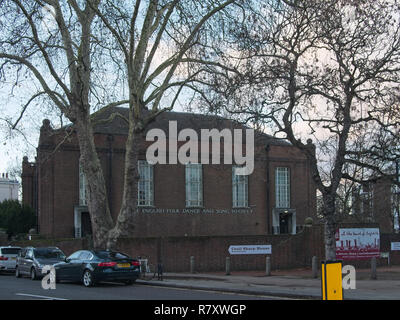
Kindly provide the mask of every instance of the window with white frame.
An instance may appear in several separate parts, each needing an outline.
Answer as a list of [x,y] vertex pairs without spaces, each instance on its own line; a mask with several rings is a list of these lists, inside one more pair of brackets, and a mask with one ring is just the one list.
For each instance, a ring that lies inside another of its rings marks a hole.
[[191,164],[186,164],[185,169],[186,191],[186,207],[201,207],[203,204],[203,194],[202,171],[202,164],[195,164],[189,163]]
[[243,207],[248,207],[248,175],[239,175],[235,174],[235,169],[240,167],[234,166],[232,168],[232,186],[233,204],[232,204],[234,208]]
[[400,188],[397,184],[392,184],[391,191],[391,199],[392,213],[393,221],[394,221],[393,225],[395,230],[397,231],[399,230],[400,208]]
[[149,164],[146,160],[138,160],[138,171],[140,177],[138,183],[138,206],[153,206],[154,202],[153,195],[153,165]]
[[360,188],[360,211],[363,215],[368,216],[370,216],[370,218],[374,218],[372,217],[373,211],[372,213],[373,205],[373,189],[371,184],[365,184],[367,185],[362,185]]
[[79,164],[79,205],[84,206],[88,205],[87,204],[87,191],[86,193],[87,180],[82,167],[80,163]]
[[276,207],[279,208],[290,208],[290,173],[289,168],[285,167],[278,167],[275,171],[275,183],[276,203]]

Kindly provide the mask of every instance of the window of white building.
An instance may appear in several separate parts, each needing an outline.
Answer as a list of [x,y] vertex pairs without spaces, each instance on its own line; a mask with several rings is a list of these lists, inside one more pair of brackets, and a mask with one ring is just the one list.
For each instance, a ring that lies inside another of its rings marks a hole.
[[80,163],[79,164],[79,205],[84,206],[88,205],[87,204],[87,190],[86,192],[87,181],[86,177],[83,171],[83,169]]
[[153,191],[153,165],[149,164],[146,160],[138,160],[138,171],[140,177],[138,183],[138,206],[153,206],[154,202]]
[[400,212],[400,187],[394,184],[393,184],[391,188],[391,202],[392,212],[392,216],[394,220],[393,226],[395,231],[398,232],[400,228],[399,222]]
[[276,204],[276,208],[290,208],[290,173],[289,168],[285,167],[278,167],[275,171],[275,176]]
[[248,207],[248,175],[236,175],[235,172],[238,167],[234,166],[232,168],[232,186],[233,204],[232,204],[234,208],[244,207]]
[[203,206],[203,193],[202,170],[202,164],[190,164],[185,165],[186,199],[186,207],[199,207]]

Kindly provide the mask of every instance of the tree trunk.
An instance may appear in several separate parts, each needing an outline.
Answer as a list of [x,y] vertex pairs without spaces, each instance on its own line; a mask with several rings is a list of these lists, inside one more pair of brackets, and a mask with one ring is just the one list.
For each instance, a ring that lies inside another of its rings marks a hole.
[[106,186],[100,161],[95,146],[92,127],[88,117],[83,116],[76,121],[75,125],[80,148],[80,165],[81,165],[87,181],[87,185],[86,189],[87,195],[87,200],[91,221],[93,237],[93,244],[96,249],[104,249],[106,246],[106,240],[108,232],[114,226],[109,207]]
[[329,194],[323,196],[323,204],[324,226],[325,250],[325,260],[336,260],[336,241],[335,236],[336,230],[335,207],[335,197]]
[[134,219],[137,213],[138,186],[139,174],[137,164],[138,164],[139,142],[140,132],[135,130],[134,124],[130,129],[128,135],[126,146],[124,178],[124,185],[122,202],[120,211],[115,225],[108,234],[107,245],[107,249],[115,249],[118,239],[122,237],[126,237],[130,236],[135,227],[134,223]]

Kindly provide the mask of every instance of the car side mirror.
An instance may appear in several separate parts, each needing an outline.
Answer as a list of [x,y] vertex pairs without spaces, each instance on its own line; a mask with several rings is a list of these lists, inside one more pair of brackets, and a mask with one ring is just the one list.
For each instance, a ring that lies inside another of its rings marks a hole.
[[66,258],[63,260],[67,263],[69,263],[71,259],[67,258]]

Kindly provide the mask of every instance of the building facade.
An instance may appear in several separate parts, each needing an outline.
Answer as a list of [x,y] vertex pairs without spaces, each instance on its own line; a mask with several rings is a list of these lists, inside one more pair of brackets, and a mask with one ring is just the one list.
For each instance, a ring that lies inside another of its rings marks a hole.
[[16,200],[18,199],[19,191],[19,187],[20,185],[18,181],[14,179],[9,178],[8,173],[2,173],[0,177],[0,202],[4,201],[5,200]]
[[398,232],[399,228],[398,224],[399,196],[399,189],[397,185],[392,184],[389,178],[372,179],[371,182],[359,185],[353,189],[352,198],[351,214],[359,218],[359,221],[366,222],[378,223],[380,228],[380,232],[385,233],[389,233]]
[[[136,226],[131,236],[142,237],[237,235],[293,234],[303,226],[305,218],[316,216],[316,190],[311,178],[309,162],[302,153],[287,142],[259,132],[254,133],[254,171],[248,176],[235,174],[236,164],[214,164],[188,163],[150,164],[146,159],[146,151],[153,142],[145,140],[150,129],[160,129],[166,132],[167,146],[172,137],[169,131],[171,122],[175,125],[178,132],[188,128],[199,134],[204,130],[246,130],[243,126],[233,121],[219,117],[189,113],[165,112],[149,125],[138,146],[139,154],[138,213],[135,217]],[[91,233],[90,217],[85,196],[86,179],[79,165],[80,152],[75,134],[64,129],[53,130],[48,120],[44,120],[37,150],[37,157],[34,163],[25,158],[23,164],[23,201],[32,205],[36,203],[40,234],[52,237],[83,237]],[[116,218],[120,209],[123,187],[123,173],[127,124],[118,116],[110,122],[101,121],[110,118],[111,111],[127,115],[127,108],[114,108],[113,110],[101,111],[93,115],[95,140],[107,187],[111,215]],[[221,145],[219,158],[223,159],[225,150]],[[177,149],[185,143],[179,140]],[[245,141],[240,145],[245,150]],[[205,141],[196,141],[200,145]],[[168,147],[167,154],[171,152]]]

